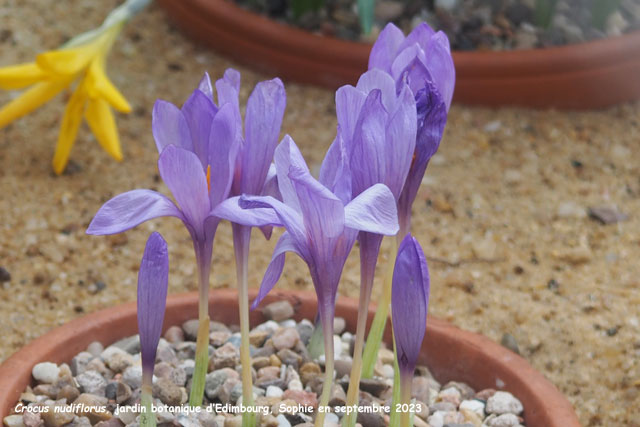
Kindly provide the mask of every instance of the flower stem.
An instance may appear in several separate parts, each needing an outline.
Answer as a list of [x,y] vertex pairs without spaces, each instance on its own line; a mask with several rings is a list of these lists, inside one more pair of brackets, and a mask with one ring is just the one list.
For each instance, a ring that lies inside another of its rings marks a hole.
[[209,323],[210,319],[208,313],[209,274],[210,270],[212,247],[212,242],[202,241],[194,241],[194,245],[198,267],[199,277],[199,324],[196,343],[195,365],[189,401],[189,405],[193,407],[198,407],[202,405],[209,357],[208,351],[209,345]]
[[[253,406],[253,392],[249,335],[249,312],[248,289],[248,263],[251,227],[232,224],[233,232],[238,289],[239,313],[240,318],[241,338],[240,355],[242,371],[242,404],[247,407]],[[251,411],[244,411],[242,417],[242,427],[252,427],[256,425],[255,412]]]
[[[379,252],[381,237],[377,236],[363,235],[361,237],[360,253],[361,275],[361,282],[357,323],[353,359],[348,390],[346,398],[346,406],[351,407],[358,404],[359,386],[361,377],[362,365],[362,357],[368,312],[377,258]],[[350,412],[342,418],[342,427],[354,427],[357,419],[357,413]]]
[[323,427],[326,413],[325,411],[328,407],[331,391],[334,373],[333,322],[333,314],[329,315],[325,315],[321,314],[321,319],[323,327],[325,354],[325,370],[323,388],[314,425],[317,427]]
[[152,410],[152,380],[151,375],[147,375],[143,374],[143,383],[141,393],[141,406],[144,408],[140,415],[140,427],[156,427],[156,420],[155,415]]
[[398,241],[394,240],[395,244],[388,258],[385,279],[383,283],[383,290],[380,302],[377,307],[376,313],[374,317],[366,343],[363,357],[362,378],[372,378],[374,369],[377,359],[378,350],[382,339],[387,320],[391,298],[391,289],[394,267],[397,255]]

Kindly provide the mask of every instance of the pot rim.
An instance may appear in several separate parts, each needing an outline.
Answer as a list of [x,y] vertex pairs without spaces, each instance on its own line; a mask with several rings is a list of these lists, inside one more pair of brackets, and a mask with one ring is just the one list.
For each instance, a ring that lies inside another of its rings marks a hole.
[[[533,369],[525,359],[481,335],[462,330],[441,319],[429,316],[427,322],[427,331],[421,352],[419,363],[426,363],[439,381],[451,380],[467,382],[476,389],[493,387],[510,391],[523,402],[525,409],[524,418],[528,426],[569,427],[580,426],[571,404],[544,376]],[[0,388],[0,419],[10,414],[20,395],[31,382],[31,373],[33,365],[46,361],[57,363],[67,362],[95,339],[107,346],[121,338],[137,334],[136,303],[132,302],[119,305],[77,318],[42,335],[11,356],[0,365],[0,377],[4,385]],[[197,317],[198,292],[170,295],[167,302],[163,332],[169,327]],[[291,302],[296,312],[294,319],[313,318],[317,306],[315,293],[307,291],[272,291],[265,299],[261,305],[285,299]],[[233,323],[237,322],[237,291],[230,289],[217,289],[210,292],[209,303],[211,319]],[[336,305],[336,316],[345,317],[347,330],[355,330],[358,302],[354,299],[340,297]],[[264,321],[261,310],[254,310],[251,314],[251,325]],[[369,308],[369,325],[375,313],[375,306]],[[390,327],[385,332],[385,341],[390,342]],[[250,292],[251,300],[258,294],[255,289]]]
[[[496,51],[452,51],[458,77],[495,78],[516,73],[523,77],[532,77],[547,74],[557,75],[560,67],[563,74],[582,70],[588,65],[591,69],[595,57],[601,65],[595,68],[608,68],[612,62],[621,63],[634,62],[638,59],[631,54],[637,53],[640,45],[640,29],[622,35],[578,43],[542,48]],[[339,60],[343,65],[360,67],[363,62],[367,63],[372,43],[346,40],[312,33],[303,29],[280,22],[241,7],[228,0],[184,0],[171,5],[185,11],[191,6],[203,19],[213,18],[222,30],[242,34],[243,38],[255,41],[272,48],[312,57],[314,61],[327,60]]]

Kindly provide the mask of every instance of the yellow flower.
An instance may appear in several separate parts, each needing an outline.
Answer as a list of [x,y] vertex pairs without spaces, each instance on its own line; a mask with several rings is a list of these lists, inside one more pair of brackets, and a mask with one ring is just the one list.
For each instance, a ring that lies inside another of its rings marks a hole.
[[117,160],[122,160],[122,154],[116,126],[111,107],[126,114],[131,111],[130,105],[105,74],[105,58],[122,26],[122,22],[100,30],[88,34],[80,42],[68,47],[39,54],[35,62],[0,68],[0,88],[11,90],[20,89],[30,86],[26,91],[0,109],[0,128],[36,109],[70,86],[74,81],[78,81],[74,91],[67,104],[63,118],[53,161],[53,169],[58,175],[64,171],[83,116],[96,138],[105,151]]

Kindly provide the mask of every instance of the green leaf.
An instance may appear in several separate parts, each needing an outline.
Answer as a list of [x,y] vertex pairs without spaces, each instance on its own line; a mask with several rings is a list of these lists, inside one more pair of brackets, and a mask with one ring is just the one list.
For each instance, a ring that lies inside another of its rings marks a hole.
[[357,7],[361,29],[363,34],[367,35],[370,34],[372,28],[374,16],[375,4],[376,0],[357,0]]

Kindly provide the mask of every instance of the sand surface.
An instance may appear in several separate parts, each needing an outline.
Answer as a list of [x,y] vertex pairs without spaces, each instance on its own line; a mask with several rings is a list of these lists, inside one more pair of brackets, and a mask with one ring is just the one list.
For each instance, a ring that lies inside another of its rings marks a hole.
[[[640,104],[587,113],[453,107],[439,154],[432,160],[414,206],[414,231],[430,258],[432,281],[431,313],[500,342],[505,332],[514,338],[522,354],[568,396],[585,426],[640,426]],[[170,292],[195,290],[195,266],[189,235],[176,219],[154,220],[116,237],[89,237],[83,232],[99,206],[114,195],[135,188],[150,188],[169,193],[156,172],[157,153],[150,130],[152,105],[157,97],[182,104],[206,69],[216,79],[231,65],[242,72],[242,103],[255,83],[274,76],[261,75],[231,62],[182,37],[159,7],[153,6],[126,26],[109,59],[109,75],[133,105],[133,114],[116,116],[126,160],[114,163],[100,148],[85,124],[80,130],[68,174],[56,178],[50,165],[66,95],[0,131],[0,263],[13,278],[0,286],[0,361],[51,328],[78,316],[135,298],[137,270],[147,236],[151,230],[161,231],[170,245],[171,267]],[[7,0],[0,2],[0,66],[29,61],[41,50],[55,48],[73,35],[98,25],[117,1],[78,0],[62,2]],[[311,168],[315,171],[336,131],[333,92],[286,82],[288,102],[283,128],[299,145]],[[218,230],[214,252],[212,287],[233,287],[235,282],[230,226],[224,223]],[[251,252],[251,284],[258,285],[275,242],[266,242],[256,231]],[[279,288],[312,289],[304,264],[290,255]],[[606,226],[586,216],[587,207],[612,205],[629,216],[629,220]],[[356,248],[347,264],[339,294],[357,296],[359,278]],[[17,94],[1,92],[0,104]]]

